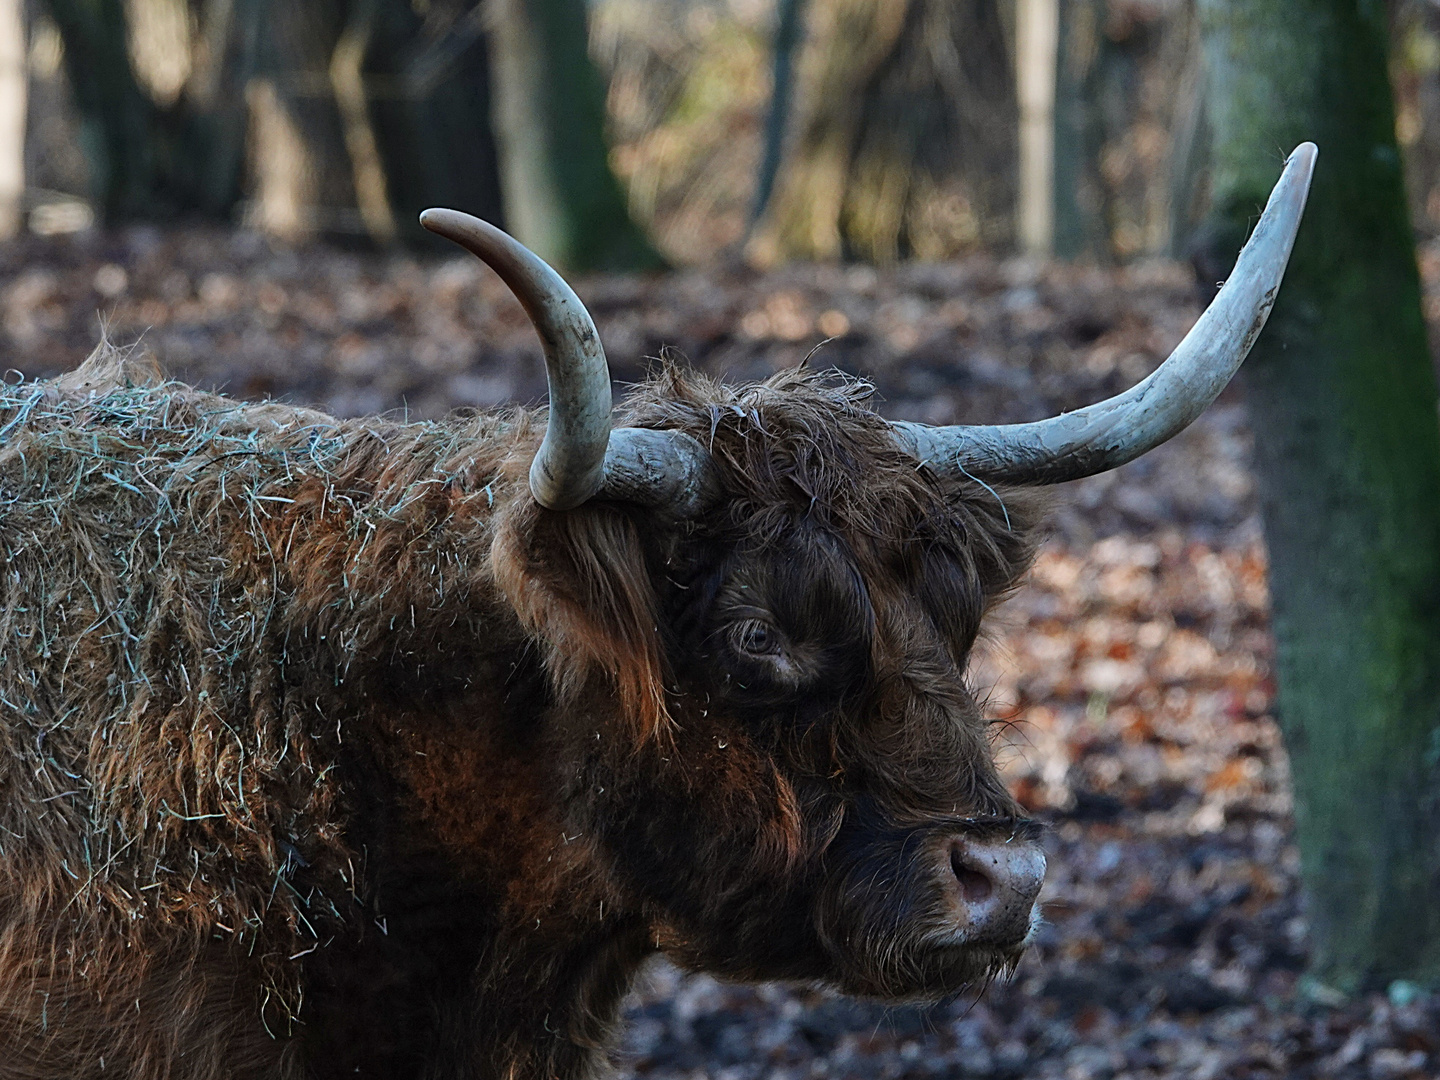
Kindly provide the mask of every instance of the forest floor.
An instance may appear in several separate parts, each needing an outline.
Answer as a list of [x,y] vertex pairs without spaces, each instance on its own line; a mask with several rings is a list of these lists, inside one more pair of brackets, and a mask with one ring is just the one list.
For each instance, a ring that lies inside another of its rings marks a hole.
[[[1264,550],[1241,395],[1234,389],[1173,443],[1118,471],[1056,489],[1048,534],[1028,583],[1000,611],[974,665],[974,683],[989,695],[1002,765],[1022,801],[1049,824],[1050,871],[1042,897],[1047,923],[1012,981],[933,1006],[888,1008],[804,988],[732,986],[656,964],[631,999],[621,1066],[644,1078],[962,1077],[1190,1077],[1346,1077],[1392,1080],[1440,1076],[1440,999],[1403,982],[1352,1001],[1304,980],[1308,929],[1299,896],[1286,760],[1274,716]],[[544,376],[532,330],[499,282],[472,259],[368,256],[324,247],[286,252],[246,234],[132,232],[0,245],[0,343],[7,367],[40,378],[74,366],[96,342],[102,317],[116,343],[142,342],[178,377],[245,397],[278,396],[346,415],[400,409],[417,418],[544,397]],[[751,380],[806,359],[873,379],[885,414],[935,423],[1030,420],[1113,394],[1149,372],[1178,342],[1201,308],[1187,269],[1164,263],[1109,271],[977,258],[952,264],[895,268],[801,266],[761,275],[737,269],[581,280],[577,290],[596,316],[617,379],[636,381],[666,346],[713,375]],[[1440,252],[1422,253],[1430,321],[1440,323]]]

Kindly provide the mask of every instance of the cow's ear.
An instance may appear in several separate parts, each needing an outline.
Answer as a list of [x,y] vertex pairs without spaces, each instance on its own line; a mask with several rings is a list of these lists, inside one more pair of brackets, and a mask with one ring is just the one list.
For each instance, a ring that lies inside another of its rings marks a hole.
[[630,517],[620,509],[595,504],[564,512],[547,512],[527,500],[499,526],[491,552],[496,578],[529,632],[545,645],[548,670],[559,694],[566,697],[578,693],[598,670],[614,683],[625,716],[637,725],[636,736],[645,740],[663,732],[668,723],[655,597],[638,531]]

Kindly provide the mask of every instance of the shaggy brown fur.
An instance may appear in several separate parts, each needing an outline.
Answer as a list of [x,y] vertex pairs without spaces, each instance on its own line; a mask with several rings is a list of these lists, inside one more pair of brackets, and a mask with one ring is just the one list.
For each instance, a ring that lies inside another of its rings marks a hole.
[[984,612],[1026,564],[1022,507],[976,484],[941,482],[900,453],[857,382],[795,371],[750,388],[726,389],[672,366],[631,395],[622,422],[688,431],[712,451],[726,498],[696,522],[673,523],[627,506],[596,504],[562,514],[538,509],[524,483],[544,417],[524,410],[427,424],[343,420],[277,404],[246,405],[164,381],[151,362],[103,346],[70,377],[4,388],[0,416],[0,1077],[581,1076],[602,1066],[619,1000],[640,961],[655,951],[734,978],[802,978],[887,997],[944,993],[1014,961],[1015,954],[949,944],[926,855],[944,836],[963,830],[1029,832],[993,770],[984,725],[961,674]]

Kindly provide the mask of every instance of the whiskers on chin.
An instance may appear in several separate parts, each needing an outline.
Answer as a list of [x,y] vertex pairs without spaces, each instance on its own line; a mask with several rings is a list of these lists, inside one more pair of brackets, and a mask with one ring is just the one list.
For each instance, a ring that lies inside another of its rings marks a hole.
[[839,987],[845,992],[897,1002],[930,1003],[958,995],[972,993],[981,994],[995,981],[1007,982],[1014,976],[1028,943],[1034,936],[1039,923],[1033,917],[1031,929],[1024,943],[1003,949],[988,945],[967,944],[954,928],[917,935],[909,943],[893,942],[878,955],[873,955],[866,971],[856,973]]

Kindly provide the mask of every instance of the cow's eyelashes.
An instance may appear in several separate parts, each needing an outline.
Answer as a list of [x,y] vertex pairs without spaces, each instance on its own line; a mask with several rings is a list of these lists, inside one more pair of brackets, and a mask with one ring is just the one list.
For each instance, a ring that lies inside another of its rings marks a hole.
[[782,651],[781,635],[772,625],[760,619],[746,619],[733,624],[730,630],[730,640],[735,650],[743,655],[755,657],[773,657]]

